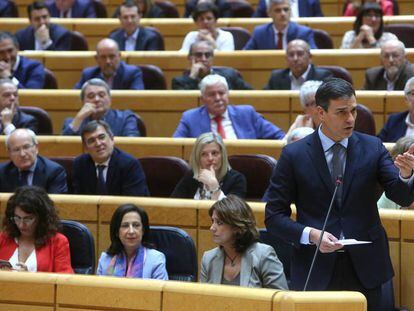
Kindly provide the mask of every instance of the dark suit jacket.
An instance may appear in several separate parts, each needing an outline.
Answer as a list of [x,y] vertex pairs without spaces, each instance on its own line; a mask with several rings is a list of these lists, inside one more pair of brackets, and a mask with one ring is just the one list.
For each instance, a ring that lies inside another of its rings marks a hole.
[[[276,49],[275,34],[273,27],[273,23],[266,24],[255,27],[252,36],[249,41],[245,44],[244,50],[259,50]],[[309,44],[312,49],[318,49],[314,41],[314,33],[312,29],[308,27],[304,26],[298,24],[293,22],[289,22],[287,37],[287,43],[295,39],[301,39],[305,41]]]
[[[36,186],[43,188],[49,193],[58,194],[67,192],[66,173],[62,166],[48,159],[38,155],[32,183]],[[18,186],[19,176],[19,172],[16,166],[10,161],[0,164],[0,192],[14,192]]]
[[11,5],[9,0],[2,0],[0,3],[0,17],[13,17],[12,5]]
[[[53,42],[47,50],[64,51],[69,51],[71,47],[71,32],[59,25],[55,24],[50,24],[50,37]],[[35,50],[35,43],[34,30],[31,25],[27,27],[16,32],[16,37],[19,43],[20,50]]]
[[[114,77],[112,89],[129,90],[143,90],[144,88],[143,77],[141,69],[139,67],[132,65],[127,65],[125,62],[121,61]],[[88,67],[83,70],[81,78],[74,87],[80,90],[84,83],[90,79],[95,78],[99,78],[105,80],[98,65],[93,67]]]
[[[75,0],[75,1],[71,9],[71,18],[97,18],[96,13],[91,0]],[[46,4],[49,10],[51,17],[60,17],[60,12],[57,7],[55,1],[52,2],[47,4]]]
[[17,70],[13,72],[13,76],[19,81],[18,87],[19,89],[23,88],[36,89],[42,89],[44,85],[45,75],[44,67],[39,61],[29,59],[23,56],[19,56],[20,60]]
[[[16,113],[13,118],[12,120],[12,124],[17,128],[25,128],[30,129],[36,133],[38,132],[38,123],[37,119],[30,115],[23,112],[19,109],[17,109]],[[3,134],[4,129],[3,129],[1,125],[0,124],[1,131],[0,133]]]
[[[139,161],[130,155],[114,147],[109,163],[106,180],[108,195],[142,196],[148,196],[149,193],[144,172]],[[73,189],[76,194],[88,194],[92,195],[97,194],[97,176],[95,164],[89,154],[84,154],[75,158],[73,165]]]
[[[164,50],[158,37],[156,33],[150,29],[144,27],[140,27],[140,28],[136,42],[135,50],[139,51],[152,50]],[[120,50],[125,50],[125,46],[126,36],[124,29],[118,29],[111,33],[109,37],[117,42]]]
[[[227,108],[230,119],[236,135],[238,139],[281,139],[286,135],[283,131],[275,125],[263,118],[263,116],[256,112],[252,106],[248,105],[228,105]],[[185,111],[175,132],[172,137],[197,137],[202,134],[207,132],[211,132],[211,121],[206,107],[204,106]]]
[[[286,68],[288,69],[273,70],[267,84],[264,88],[266,90],[291,90],[291,81],[289,75],[290,69]],[[332,77],[332,73],[328,70],[324,69],[320,69],[312,65],[307,76],[306,81],[311,80],[318,80],[322,81],[330,77]]]
[[[249,84],[244,81],[233,68],[227,67],[213,67],[211,70],[211,74],[217,74],[223,76],[226,80],[230,89],[237,90],[250,90],[253,88]],[[177,90],[198,90],[199,88],[198,86],[201,80],[196,79],[192,79],[189,75],[190,72],[188,70],[183,73],[182,77],[181,75],[172,79],[172,89]]]
[[[341,230],[346,238],[353,238],[364,241],[372,241],[371,244],[347,247],[352,264],[360,281],[365,288],[374,288],[392,278],[393,272],[390,258],[387,238],[378,213],[376,191],[377,181],[384,187],[387,197],[403,206],[411,203],[413,199],[410,187],[399,179],[399,172],[381,141],[376,137],[354,132],[348,142],[346,166],[343,181],[342,207],[336,206],[332,209],[326,230],[339,238]],[[323,150],[318,131],[314,133],[284,148],[270,182],[269,200],[266,206],[265,223],[268,231],[294,244],[295,248],[291,266],[291,284],[293,289],[302,291],[316,246],[300,244],[300,238],[306,225],[321,229],[334,191],[334,187]],[[325,290],[332,276],[337,253],[319,254],[309,284],[309,290]],[[295,203],[297,211],[297,222],[290,219],[291,212],[290,203]]]
[[[220,184],[221,190],[225,195],[232,194],[236,195],[242,198],[246,197],[246,181],[245,176],[234,169],[229,170]],[[177,185],[170,197],[177,198],[194,198],[195,193],[196,193],[200,183],[195,179],[193,177],[194,174],[192,170],[182,178]]]
[[378,136],[383,142],[395,142],[401,137],[405,136],[407,128],[407,123],[406,125],[405,120],[408,114],[408,110],[404,112],[391,114],[388,119],[384,126],[381,130]]
[[[372,68],[366,70],[365,77],[365,81],[363,89],[368,90],[387,90],[387,83],[384,77],[385,68],[381,66]],[[405,85],[408,79],[414,76],[414,64],[407,62],[402,69],[400,74],[397,80],[394,85],[394,90],[404,90]]]
[[[319,0],[299,0],[298,5],[299,13],[299,17],[322,17],[323,15],[321,9]],[[259,2],[256,8],[256,10],[253,14],[252,17],[268,17],[267,10],[266,1],[264,0],[259,0]]]

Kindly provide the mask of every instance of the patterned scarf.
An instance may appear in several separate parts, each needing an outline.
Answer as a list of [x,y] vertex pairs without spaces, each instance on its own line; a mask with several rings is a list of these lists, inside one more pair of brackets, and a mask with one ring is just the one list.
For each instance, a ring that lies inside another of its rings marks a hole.
[[127,266],[127,257],[125,252],[120,252],[122,253],[113,256],[108,267],[107,271],[107,275],[122,277],[135,278],[143,278],[143,268],[146,256],[147,251],[145,247],[140,246],[137,250],[135,255],[131,258]]

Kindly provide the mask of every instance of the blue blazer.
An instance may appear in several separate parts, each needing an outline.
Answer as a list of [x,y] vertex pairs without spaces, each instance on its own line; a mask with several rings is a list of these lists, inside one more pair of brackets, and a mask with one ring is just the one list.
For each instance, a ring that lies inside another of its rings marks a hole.
[[[112,89],[129,90],[144,90],[143,75],[141,70],[139,67],[132,65],[127,65],[125,62],[121,61],[115,75]],[[97,65],[93,67],[89,67],[83,70],[81,78],[76,84],[75,87],[77,89],[81,89],[82,85],[87,81],[93,78],[99,78],[104,80],[101,70]]]
[[[326,230],[339,238],[341,230],[346,238],[352,238],[365,241],[372,241],[371,244],[347,247],[353,266],[360,281],[365,288],[374,288],[392,278],[393,272],[390,258],[387,238],[378,213],[376,192],[378,182],[384,187],[387,197],[405,207],[413,201],[412,189],[399,178],[399,172],[381,141],[376,137],[354,132],[348,141],[346,166],[343,181],[342,207],[333,206]],[[318,132],[314,133],[294,143],[288,145],[283,149],[276,168],[271,178],[265,214],[265,223],[268,231],[296,245],[291,265],[291,288],[302,291],[316,246],[299,244],[304,227],[309,226],[321,229],[333,194],[334,188]],[[309,290],[325,290],[331,279],[337,253],[319,253],[309,285]],[[290,203],[295,203],[297,211],[297,222],[290,219],[291,212]]]
[[[48,193],[57,194],[66,193],[67,191],[66,173],[64,169],[61,165],[41,156],[38,156],[36,166],[34,172],[32,184],[45,189]],[[0,192],[14,192],[18,186],[19,174],[17,167],[10,161],[0,164]]]
[[[275,32],[273,28],[273,23],[266,24],[255,27],[252,36],[246,44],[243,50],[257,50],[276,49],[275,36]],[[309,44],[312,49],[318,49],[314,41],[314,33],[312,29],[308,27],[304,26],[298,24],[293,22],[289,22],[288,28],[287,39],[287,43],[295,39],[301,39],[305,41]]]
[[29,59],[23,56],[19,56],[20,60],[17,70],[13,72],[13,76],[19,81],[18,87],[19,89],[23,88],[36,89],[42,89],[44,86],[45,74],[44,67],[39,61]]
[[[49,46],[47,50],[64,51],[69,51],[71,47],[71,32],[59,25],[55,24],[50,24],[50,36],[53,43]],[[32,27],[31,25],[27,27],[16,32],[16,37],[19,43],[20,50],[35,50],[35,41],[33,25]]]
[[[322,17],[323,15],[320,5],[320,4],[319,0],[299,0],[298,5],[299,13],[299,17]],[[259,0],[259,2],[256,8],[256,10],[253,14],[252,17],[268,17],[267,11],[266,0]]]
[[10,2],[11,1],[6,0],[2,0],[0,3],[0,17],[14,17],[12,13],[12,6]]
[[[140,27],[139,30],[135,48],[136,51],[160,50],[164,50],[162,43],[159,39],[158,35],[152,30],[145,27]],[[125,50],[126,32],[122,29],[118,29],[111,33],[109,37],[117,42],[120,50]]]
[[381,130],[378,136],[383,142],[395,142],[401,137],[405,136],[407,128],[407,123],[406,125],[405,120],[409,112],[405,110],[405,112],[391,114],[388,119],[384,126]]
[[[71,17],[74,18],[97,18],[96,13],[91,0],[75,0],[75,1],[71,9]],[[60,12],[57,7],[55,1],[52,2],[45,5],[49,8],[49,10],[51,17],[60,17]]]
[[[37,134],[38,130],[38,122],[36,118],[31,115],[27,114],[23,112],[19,109],[17,109],[16,113],[14,116],[12,120],[12,124],[17,128],[25,128],[30,129]],[[2,134],[4,129],[3,129],[1,125],[1,132]]]
[[[137,124],[137,118],[135,114],[130,110],[117,110],[109,109],[102,119],[103,121],[107,122],[110,126],[114,136],[125,136],[136,137],[140,136]],[[65,118],[64,123],[62,131],[62,135],[79,135],[82,129],[86,124],[93,119],[88,118],[83,121],[78,131],[73,131],[69,125],[72,123],[73,118]]]
[[[286,134],[279,128],[270,122],[264,119],[263,116],[256,112],[252,106],[248,105],[228,105],[227,110],[235,132],[238,139],[282,139]],[[205,106],[191,109],[184,112],[179,124],[173,136],[174,137],[197,137],[202,134],[211,131],[211,126],[209,114]]]

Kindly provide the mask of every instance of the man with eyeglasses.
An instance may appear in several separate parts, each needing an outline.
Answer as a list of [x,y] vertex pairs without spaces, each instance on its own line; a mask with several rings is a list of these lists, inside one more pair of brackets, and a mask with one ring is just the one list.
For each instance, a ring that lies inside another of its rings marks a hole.
[[143,77],[141,69],[136,66],[126,64],[124,61],[121,61],[121,55],[117,44],[113,39],[105,38],[97,43],[95,59],[98,65],[96,66],[85,68],[82,73],[81,79],[76,83],[75,88],[80,89],[85,82],[93,78],[99,78],[105,81],[111,89],[132,90],[143,90],[144,88]]
[[311,57],[310,47],[307,42],[297,39],[296,40],[290,41],[287,47],[285,57],[288,68],[284,69],[273,70],[267,84],[264,88],[266,90],[299,90],[305,81],[312,80],[318,80],[323,81],[332,76],[331,72],[325,69],[318,68],[311,63]]
[[245,50],[256,50],[279,49],[286,49],[288,43],[295,39],[301,39],[307,42],[313,50],[317,48],[317,47],[314,41],[314,33],[312,29],[290,21],[290,4],[289,0],[269,0],[267,10],[268,14],[272,19],[271,23],[266,24],[255,27],[251,38],[244,47]]
[[368,69],[365,74],[365,81],[363,89],[368,90],[386,90],[390,91],[397,90],[403,90],[406,83],[409,78],[414,76],[414,65],[407,60],[406,55],[405,47],[404,43],[398,40],[389,40],[381,45],[381,53],[380,55],[382,66],[380,66]]
[[38,142],[35,133],[29,129],[16,129],[10,135],[6,137],[6,147],[10,160],[0,164],[0,192],[14,192],[19,186],[32,185],[44,188],[49,193],[59,194],[67,192],[66,173],[62,166],[46,158],[39,155]]
[[414,77],[411,77],[406,83],[404,88],[405,100],[408,106],[408,110],[398,113],[391,114],[388,119],[384,126],[381,130],[378,136],[383,142],[396,142],[400,138],[406,136],[414,136]]
[[69,118],[65,119],[62,131],[62,135],[79,135],[85,125],[92,120],[102,120],[108,123],[112,131],[115,136],[126,136],[135,137],[140,136],[137,122],[137,116],[130,110],[119,110],[111,109],[111,96],[110,89],[106,82],[98,78],[94,78],[87,81],[82,85],[82,87],[80,95],[83,105],[74,118]]
[[214,49],[213,45],[209,41],[201,40],[193,43],[190,47],[188,58],[191,65],[190,69],[184,72],[183,75],[176,77],[172,79],[172,89],[177,90],[195,90],[199,89],[199,83],[204,77],[210,74],[217,74],[223,76],[226,80],[230,89],[239,90],[251,90],[252,87],[242,79],[241,75],[235,70],[229,67],[213,67]]
[[144,172],[138,160],[132,156],[122,151],[114,146],[114,141],[113,134],[109,126],[106,122],[99,120],[88,122],[82,130],[81,134],[83,146],[86,153],[79,156],[73,161],[73,188],[75,193],[79,194],[102,195],[146,196],[150,195],[148,189]]
[[17,128],[28,128],[37,133],[38,127],[38,122],[34,117],[23,112],[19,109],[18,90],[17,86],[9,79],[0,79],[0,134],[8,135],[12,132]]

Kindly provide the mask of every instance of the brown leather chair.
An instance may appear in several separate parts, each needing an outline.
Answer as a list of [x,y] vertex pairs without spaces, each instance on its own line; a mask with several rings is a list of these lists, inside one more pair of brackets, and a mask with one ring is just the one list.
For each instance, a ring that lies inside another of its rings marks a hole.
[[167,0],[154,0],[155,4],[162,10],[165,16],[165,18],[179,18],[179,13],[175,4],[175,3],[172,2]]
[[231,5],[230,6],[232,13],[232,17],[250,17],[254,14],[254,10],[252,6],[248,1],[242,0],[231,0],[227,2]]
[[139,131],[141,135],[141,137],[146,137],[147,135],[146,126],[144,122],[141,117],[137,114],[135,112],[135,114],[137,118],[137,126]]
[[334,47],[333,42],[330,36],[326,31],[319,29],[313,29],[314,33],[314,39],[315,43],[319,50],[320,49],[333,49]]
[[251,35],[249,31],[244,28],[240,27],[221,27],[222,30],[232,33],[234,39],[235,49],[236,50],[242,50],[251,37]]
[[376,129],[375,120],[372,113],[369,108],[361,104],[357,104],[357,116],[355,122],[355,127],[354,129],[359,132],[375,136],[376,134]]
[[405,44],[406,48],[413,48],[414,46],[414,25],[410,24],[391,24],[387,25],[384,25],[384,31],[386,32],[390,32],[396,35],[400,41],[401,41]]
[[104,3],[100,0],[92,0],[92,3],[94,7],[94,9],[98,18],[107,18],[108,16],[106,7]]
[[59,156],[57,157],[49,157],[49,159],[59,164],[65,169],[67,176],[66,181],[67,179],[68,192],[69,194],[73,194],[73,183],[72,179],[73,173],[73,161],[75,157],[67,156]]
[[318,66],[318,68],[326,69],[327,70],[331,71],[332,75],[336,78],[340,78],[352,84],[353,84],[353,80],[351,75],[348,70],[342,67],[338,66],[330,66],[326,65],[328,66]]
[[165,90],[167,89],[167,85],[165,77],[162,71],[158,66],[146,64],[147,65],[138,65],[138,67],[142,70],[143,76],[143,80],[145,89],[156,90]]
[[71,45],[70,50],[73,51],[87,51],[88,49],[88,43],[84,35],[79,32],[75,31],[71,31]]
[[41,108],[32,106],[20,106],[20,110],[25,113],[30,115],[36,118],[38,122],[38,130],[37,134],[40,135],[52,135],[53,133],[53,128],[52,121],[50,117],[46,111]]
[[143,157],[139,159],[145,173],[146,179],[150,194],[153,197],[169,197],[180,180],[191,170],[189,165],[187,162],[180,158],[168,156],[156,156],[152,157]]
[[262,155],[258,154],[256,155],[235,155],[229,156],[229,162],[231,167],[244,175],[246,179],[247,183],[247,191],[246,200],[251,201],[260,201],[266,190],[269,184],[269,181],[273,170],[276,165],[277,161],[273,158],[267,155]]
[[45,77],[43,89],[58,89],[58,85],[56,77],[52,71],[44,67]]

